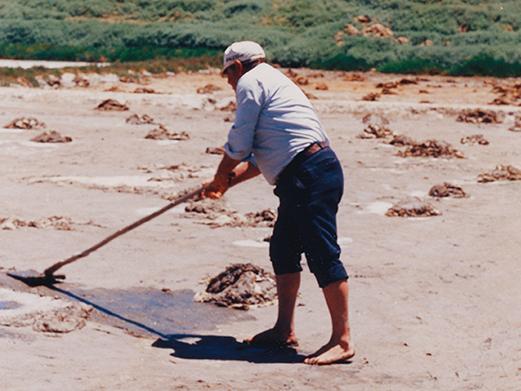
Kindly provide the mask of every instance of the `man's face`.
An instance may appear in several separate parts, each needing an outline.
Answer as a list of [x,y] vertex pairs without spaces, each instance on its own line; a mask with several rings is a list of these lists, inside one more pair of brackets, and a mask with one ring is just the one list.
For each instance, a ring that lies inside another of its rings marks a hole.
[[224,74],[227,78],[228,83],[233,89],[235,91],[239,80],[243,73],[243,67],[241,62],[239,61],[235,61],[235,63],[227,68],[224,73]]

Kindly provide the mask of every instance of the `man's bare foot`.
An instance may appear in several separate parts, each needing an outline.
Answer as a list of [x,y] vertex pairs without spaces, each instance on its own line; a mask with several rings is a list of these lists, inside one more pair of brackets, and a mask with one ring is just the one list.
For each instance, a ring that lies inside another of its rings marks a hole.
[[308,356],[303,362],[310,365],[326,365],[348,361],[350,359],[355,355],[355,352],[351,345],[352,344],[341,342],[330,342],[322,347],[314,353]]
[[292,333],[289,334],[280,332],[274,328],[264,331],[250,338],[244,340],[244,344],[245,343],[255,346],[272,347],[293,347],[298,346],[298,341],[295,335]]

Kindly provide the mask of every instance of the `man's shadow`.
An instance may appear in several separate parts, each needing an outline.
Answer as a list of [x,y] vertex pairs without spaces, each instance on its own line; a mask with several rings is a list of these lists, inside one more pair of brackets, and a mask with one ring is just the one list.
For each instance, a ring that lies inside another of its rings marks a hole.
[[174,349],[172,356],[185,359],[237,361],[246,361],[254,363],[302,363],[305,357],[293,348],[285,347],[261,348],[238,342],[234,337],[228,336],[189,334],[165,334],[150,326],[125,316],[63,288],[53,285],[50,289],[70,298],[91,306],[100,312],[129,326],[137,328],[150,334],[159,337],[151,346],[158,348]]
[[238,342],[234,337],[228,336],[189,334],[175,334],[166,336],[167,338],[160,338],[153,343],[153,347],[175,349],[171,356],[187,359],[210,360],[241,361],[246,361],[254,363],[300,363],[304,361],[305,356],[300,354],[292,347],[257,347]]

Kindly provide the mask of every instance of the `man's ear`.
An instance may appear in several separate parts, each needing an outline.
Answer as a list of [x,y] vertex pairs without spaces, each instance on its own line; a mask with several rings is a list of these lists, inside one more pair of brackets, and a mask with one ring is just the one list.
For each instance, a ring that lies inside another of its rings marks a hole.
[[243,63],[238,60],[235,60],[234,63],[238,72],[238,74],[242,76],[244,69]]

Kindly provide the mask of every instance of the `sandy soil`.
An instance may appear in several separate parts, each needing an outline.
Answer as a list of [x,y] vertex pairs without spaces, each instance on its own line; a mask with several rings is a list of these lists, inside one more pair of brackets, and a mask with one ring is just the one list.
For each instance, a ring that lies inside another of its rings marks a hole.
[[[521,168],[521,133],[509,131],[521,107],[489,105],[497,95],[493,84],[514,84],[520,80],[495,81],[489,78],[407,77],[415,82],[380,87],[376,84],[402,80],[404,76],[296,70],[320,115],[346,171],[346,188],[338,219],[343,258],[350,273],[352,329],[357,355],[351,364],[312,368],[298,362],[329,339],[328,316],[320,290],[306,269],[297,311],[298,353],[246,349],[235,342],[272,325],[277,306],[260,307],[243,312],[226,308],[211,318],[210,304],[195,303],[174,309],[176,292],[198,292],[205,286],[201,283],[233,263],[250,262],[270,270],[266,239],[271,231],[266,225],[228,224],[230,214],[242,216],[276,207],[276,198],[261,177],[231,190],[217,209],[213,220],[185,212],[183,205],[116,240],[87,258],[64,268],[68,280],[57,290],[28,287],[4,275],[10,268],[40,270],[88,247],[127,224],[165,205],[169,197],[210,178],[220,157],[204,151],[223,144],[233,112],[223,110],[234,96],[216,70],[158,78],[146,77],[146,86],[158,93],[133,93],[140,84],[117,81],[117,77],[89,75],[90,88],[75,87],[70,75],[63,78],[61,87],[32,89],[20,87],[0,88],[0,127],[21,116],[36,117],[51,129],[73,139],[67,143],[38,143],[29,141],[43,130],[0,129],[0,197],[4,200],[0,215],[0,390],[45,390],[58,388],[80,390],[240,390],[244,389],[285,390],[347,389],[354,390],[518,390],[521,383],[521,347],[520,276],[521,181],[478,182],[478,175],[502,164]],[[362,139],[358,137],[367,125],[367,114],[384,117],[393,133],[408,136],[419,142],[433,139],[448,142],[465,157],[399,157],[396,153],[406,148],[390,145],[388,138]],[[442,215],[426,217],[387,217],[387,209],[410,201],[430,203]],[[503,114],[502,123],[468,123],[455,120],[462,109],[491,109]],[[427,195],[432,186],[446,182],[463,188],[467,198],[434,198]],[[145,140],[145,135],[160,124],[175,133],[188,132],[189,140]],[[129,106],[129,111],[99,111],[94,108],[105,99],[114,99]],[[134,312],[126,312],[126,305],[111,303],[111,296],[142,292],[127,299]],[[134,125],[125,122],[133,114],[150,115],[154,124]],[[460,144],[462,137],[481,134],[490,144]],[[134,303],[149,292],[172,294],[171,298]],[[82,306],[75,312],[60,313],[71,302]],[[73,296],[86,291],[88,303],[78,303]],[[391,88],[372,102],[361,98]],[[70,229],[42,222],[55,221],[66,221]],[[63,321],[71,327],[59,329]]]

